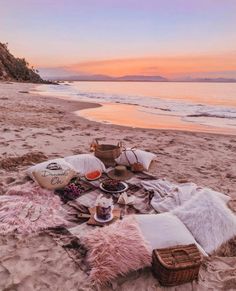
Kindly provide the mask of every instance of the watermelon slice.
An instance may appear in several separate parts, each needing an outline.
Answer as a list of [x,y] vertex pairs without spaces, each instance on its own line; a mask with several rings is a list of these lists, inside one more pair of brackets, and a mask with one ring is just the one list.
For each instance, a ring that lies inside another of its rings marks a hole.
[[101,177],[102,173],[101,171],[97,170],[95,171],[93,171],[86,174],[85,177],[86,179],[91,181],[94,180],[99,179]]

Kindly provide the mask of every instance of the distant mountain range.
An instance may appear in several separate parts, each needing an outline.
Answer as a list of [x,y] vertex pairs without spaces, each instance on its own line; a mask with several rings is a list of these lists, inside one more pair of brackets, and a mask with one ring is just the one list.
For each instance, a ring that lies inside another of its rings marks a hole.
[[170,81],[177,82],[212,82],[219,83],[217,82],[222,83],[235,83],[236,81],[236,79],[232,78],[185,78],[187,79],[182,78],[184,79],[172,80]]
[[65,81],[130,81],[149,82],[166,82],[169,80],[165,78],[160,76],[154,76],[134,75],[127,75],[119,77],[113,77],[105,75],[76,75],[74,76],[65,76],[55,77],[51,77],[52,80]]
[[[236,79],[232,78],[223,78],[219,77],[215,78],[199,78],[186,77],[175,79],[168,79],[162,76],[131,75],[127,75],[119,77],[113,77],[105,75],[100,74],[94,75],[71,75],[75,73],[62,67],[58,68],[42,68],[38,71],[31,67],[24,58],[16,58],[10,53],[6,44],[0,42],[0,80],[7,81],[24,81],[38,83],[51,83],[44,80],[56,81],[105,81],[140,82],[207,82],[236,83]],[[44,81],[40,76],[43,75]],[[40,71],[40,75],[38,74]]]
[[114,81],[131,82],[217,82],[226,83],[224,82],[232,83],[236,82],[236,79],[230,78],[192,78],[172,79],[168,79],[164,77],[160,76],[156,76],[134,75],[127,75],[119,77],[113,77],[105,75],[73,75],[69,76],[63,76],[53,77],[47,78],[54,81],[111,81],[116,82]]

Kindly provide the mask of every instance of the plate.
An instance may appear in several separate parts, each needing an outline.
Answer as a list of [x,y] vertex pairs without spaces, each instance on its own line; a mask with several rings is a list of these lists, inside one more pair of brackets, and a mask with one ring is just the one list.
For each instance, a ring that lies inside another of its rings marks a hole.
[[110,218],[106,220],[100,219],[98,218],[96,212],[94,215],[94,219],[98,222],[102,223],[111,222],[109,221],[113,220],[114,217],[112,213],[111,214]]
[[111,193],[121,193],[125,191],[127,191],[128,187],[128,185],[124,182],[121,181],[120,183],[124,185],[124,189],[116,191],[106,190],[103,186],[102,184],[104,183],[100,183],[100,189],[105,192],[113,194]]

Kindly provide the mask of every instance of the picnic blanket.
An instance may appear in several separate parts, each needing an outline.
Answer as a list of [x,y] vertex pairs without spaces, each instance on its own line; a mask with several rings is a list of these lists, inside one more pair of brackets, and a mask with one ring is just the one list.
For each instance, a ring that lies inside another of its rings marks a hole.
[[[97,196],[100,195],[99,184],[107,176],[102,176],[100,180],[89,183],[87,188],[87,181],[81,181],[84,185],[84,193],[78,198],[70,200],[63,206],[67,211],[67,218],[70,222],[70,226],[62,228],[57,228],[45,230],[34,234],[5,236],[0,235],[0,245],[1,249],[0,264],[0,290],[9,290],[13,289],[22,290],[93,290],[88,281],[88,267],[84,259],[86,253],[80,244],[79,237],[94,228],[86,224],[86,221],[77,216],[78,213],[88,213],[88,208],[94,206]],[[224,252],[222,248],[221,256],[212,256],[205,261],[200,270],[199,281],[169,288],[163,288],[153,276],[150,269],[141,270],[131,273],[112,282],[111,286],[105,287],[102,290],[130,290],[138,291],[149,290],[163,290],[174,291],[191,290],[201,291],[210,290],[235,290],[236,282],[236,259],[233,252],[236,246],[236,240],[231,240],[231,247]],[[134,205],[120,205],[125,214],[134,213],[155,213],[152,203],[156,198],[160,198],[165,206],[169,200],[174,205],[178,205],[191,197],[198,188],[192,185],[192,190],[191,194],[187,195],[187,189],[190,185],[173,184],[169,182],[165,184],[160,180],[144,174],[140,174],[128,181],[129,187],[128,194],[136,197]],[[178,195],[172,195],[177,192],[172,190],[177,187],[179,187]],[[114,202],[117,202],[118,197],[114,197]],[[170,199],[170,194],[175,197]]]
[[[118,203],[119,194],[113,194],[113,199],[115,206],[115,208],[119,208],[123,211],[123,215],[130,214],[141,213],[146,214],[151,213],[155,213],[155,211],[151,205],[150,202],[153,196],[152,191],[147,190],[143,187],[141,183],[142,181],[154,179],[154,177],[146,173],[140,173],[135,175],[135,177],[125,182],[130,186],[126,192],[128,196],[133,195],[135,198],[132,205],[123,205]],[[77,217],[78,212],[85,213],[89,213],[88,208],[94,207],[98,197],[102,192],[99,186],[101,182],[108,178],[105,173],[98,180],[89,182],[84,179],[80,181],[83,186],[85,190],[83,194],[79,197],[75,199],[68,201],[65,207],[67,211],[67,219],[72,223],[81,223],[81,219]]]
[[34,183],[28,182],[22,185],[18,185],[14,186],[7,191],[6,195],[0,195],[0,234],[6,234],[15,232],[22,233],[28,233],[35,232],[50,227],[55,227],[63,224],[67,225],[67,221],[63,218],[64,214],[64,210],[62,207],[62,203],[59,197],[55,196],[53,192],[42,188]]
[[156,179],[158,180],[145,181],[141,181],[141,185],[148,191],[153,191],[153,197],[151,201],[151,206],[159,213],[163,212],[167,212],[172,210],[178,206],[182,205],[185,202],[192,198],[191,197],[200,192],[204,191],[206,195],[212,193],[221,197],[226,201],[231,198],[221,193],[205,187],[200,187],[194,183],[183,183],[179,184],[171,182],[165,179]]

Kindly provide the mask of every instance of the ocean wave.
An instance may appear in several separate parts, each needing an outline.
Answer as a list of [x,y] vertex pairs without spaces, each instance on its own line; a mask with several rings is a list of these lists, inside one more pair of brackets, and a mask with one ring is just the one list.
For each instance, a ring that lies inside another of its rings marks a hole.
[[225,119],[223,118],[232,119],[236,119],[236,116],[232,116],[224,114],[217,114],[205,113],[202,113],[198,114],[191,114],[186,116],[189,117],[200,117],[215,118],[220,118]]
[[69,86],[64,85],[57,86],[49,86],[49,91],[53,91],[60,94],[65,95],[69,95],[77,98],[81,101],[95,102],[104,103],[112,103],[130,105],[134,106],[138,106],[140,111],[141,110],[151,114],[162,114],[167,115],[194,118],[198,118],[202,117],[209,118],[236,119],[236,108],[217,105],[208,105],[199,103],[195,103],[181,100],[174,99],[166,99],[157,97],[143,96],[131,95],[113,94],[105,92],[93,92],[83,91],[79,88],[73,85]]

